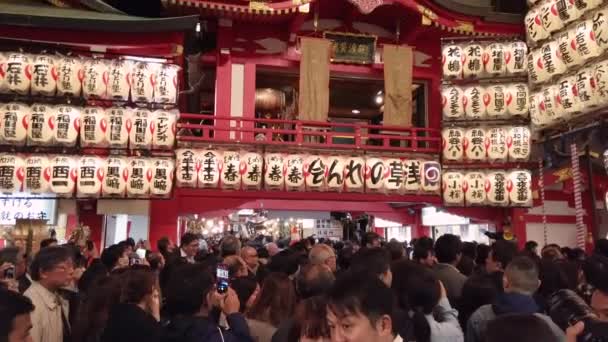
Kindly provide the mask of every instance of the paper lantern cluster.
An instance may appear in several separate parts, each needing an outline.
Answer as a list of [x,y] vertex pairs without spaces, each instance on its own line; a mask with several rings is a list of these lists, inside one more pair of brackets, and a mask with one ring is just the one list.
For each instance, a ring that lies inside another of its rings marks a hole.
[[0,93],[9,93],[21,95],[83,97],[87,99],[109,100],[123,102],[130,101],[138,103],[156,103],[172,105],[177,103],[179,73],[180,69],[178,65],[119,59],[83,58],[75,56],[62,56],[47,54],[28,54],[20,52],[6,52],[0,54]]
[[503,171],[499,170],[491,171],[474,171],[470,170],[456,171],[448,170],[443,172],[442,177],[442,191],[444,204],[450,206],[469,206],[528,207],[532,206],[532,176],[530,170],[513,170]]
[[444,128],[442,131],[442,157],[444,161],[459,162],[481,162],[488,161],[511,162],[526,161],[530,159],[531,145],[531,134],[530,129],[526,126],[504,126],[499,127],[474,127],[466,128],[456,127]]
[[27,192],[33,194],[54,194],[60,197],[90,197],[133,198],[168,197],[172,193],[174,169],[174,160],[169,158],[155,158],[112,156],[107,157],[91,156],[0,154],[0,192],[7,194],[19,192]]
[[524,83],[507,83],[505,84],[493,84],[483,85],[477,84],[465,86],[455,85],[445,85],[441,87],[442,99],[442,107],[443,119],[447,121],[466,120],[503,120],[515,117],[520,117],[527,118],[529,115],[529,94],[528,85]]
[[210,149],[178,149],[176,153],[176,182],[179,187],[190,187],[239,190],[264,190],[356,192],[401,194],[406,193],[439,193],[441,168],[439,162],[434,161],[377,156],[337,156],[311,153],[293,154],[268,152],[263,154],[255,151]]
[[35,103],[31,105],[13,102],[0,105],[0,144],[12,145],[47,146],[57,145],[64,146],[75,146],[79,140],[82,147],[120,148],[143,149],[173,149],[176,137],[176,127],[179,114],[177,110],[160,110],[153,111],[143,108],[113,107],[109,108],[95,107],[78,107],[70,105],[52,105]]
[[518,76],[526,73],[527,45],[523,41],[500,42],[496,41],[490,42],[478,42],[474,41],[461,44],[445,44],[442,48],[442,70],[444,79],[470,79],[487,78],[511,76]]

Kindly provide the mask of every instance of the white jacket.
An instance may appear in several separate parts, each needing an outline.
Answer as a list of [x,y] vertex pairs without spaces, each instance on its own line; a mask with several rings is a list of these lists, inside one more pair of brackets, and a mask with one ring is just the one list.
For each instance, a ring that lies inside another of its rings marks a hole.
[[61,312],[62,308],[66,319],[69,317],[69,303],[57,294],[50,291],[44,287],[39,282],[34,281],[29,288],[23,294],[31,300],[35,307],[34,311],[31,314],[31,318],[33,327],[30,333],[34,342],[63,342],[63,326]]

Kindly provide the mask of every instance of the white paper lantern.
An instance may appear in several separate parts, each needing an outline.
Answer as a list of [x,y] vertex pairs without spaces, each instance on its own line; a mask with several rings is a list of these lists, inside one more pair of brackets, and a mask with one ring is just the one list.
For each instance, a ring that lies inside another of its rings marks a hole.
[[106,110],[107,116],[107,121],[108,125],[105,134],[105,139],[110,147],[122,148],[126,148],[128,145],[129,132],[132,128],[131,114],[131,110],[128,108],[113,107]]
[[201,166],[201,162],[198,155],[198,151],[190,148],[176,150],[176,181],[178,187],[189,187],[193,188],[197,187],[198,177],[198,172]]
[[485,72],[487,75],[498,76],[503,76],[506,72],[505,50],[505,46],[501,43],[493,43],[487,46],[486,46],[483,58]]
[[507,183],[507,176],[505,172],[499,171],[490,172],[486,175],[485,186],[484,184],[488,204],[495,206],[504,206],[508,205],[509,201],[509,196],[506,189]]
[[509,194],[509,198],[511,205],[516,206],[532,206],[532,178],[530,170],[514,170],[509,173],[507,183],[507,190]]
[[223,169],[219,170],[221,171],[220,179],[222,188],[225,189],[240,189],[241,183],[241,178],[243,173],[244,167],[243,163],[241,162],[240,155],[239,151],[223,151]]
[[14,193],[22,191],[25,177],[24,160],[20,156],[13,154],[0,154],[0,192],[5,193]]
[[162,110],[158,110],[152,113],[153,117],[152,144],[154,149],[172,149],[175,143],[177,119],[180,112],[174,110],[168,111]]
[[487,138],[489,139],[488,152],[488,158],[493,161],[506,161],[508,154],[508,150],[506,142],[507,138],[507,131],[502,127],[492,127],[487,130]]
[[589,11],[598,7],[603,4],[603,0],[579,0],[578,3],[588,11]]
[[127,183],[129,180],[129,160],[127,157],[117,156],[109,156],[105,162],[105,177],[102,188],[102,195],[105,197],[125,197],[126,193]]
[[582,107],[579,99],[575,76],[561,78],[558,82],[558,98],[560,105],[564,112],[563,118],[567,121],[575,114],[581,111]]
[[221,171],[223,170],[223,152],[211,149],[207,149],[200,152],[200,166],[198,169],[198,181],[199,187],[206,188],[217,188],[219,184]]
[[326,162],[322,156],[318,155],[308,155],[304,161],[303,170],[305,178],[305,183],[307,190],[316,191],[321,191],[325,189],[325,185],[327,168]]
[[598,88],[597,88],[594,76],[594,70],[591,68],[583,68],[576,73],[576,88],[578,92],[579,100],[583,109],[589,109],[598,105],[601,101],[601,99]]
[[109,69],[109,78],[107,87],[108,91],[108,98],[115,101],[128,101],[130,92],[130,74],[133,67],[133,62],[129,60],[119,59],[115,59],[110,62]]
[[127,197],[131,198],[144,197],[148,197],[153,176],[152,164],[150,159],[141,157],[133,157],[128,160]]
[[451,44],[445,45],[442,49],[442,62],[443,78],[462,78],[463,67],[462,66],[464,54],[461,45],[456,45]]
[[593,14],[592,18],[593,24],[593,30],[595,38],[599,46],[603,49],[608,48],[608,9],[604,8],[604,9],[599,10]]
[[25,190],[33,194],[42,194],[50,192],[51,170],[50,160],[45,155],[30,155],[25,160],[25,181],[24,186]]
[[544,29],[548,32],[552,33],[561,29],[565,26],[559,15],[558,9],[558,5],[557,3],[561,0],[549,0],[540,6],[540,13]]
[[558,75],[564,74],[567,69],[566,64],[564,63],[560,53],[559,44],[556,40],[552,40],[542,45],[540,51],[541,56],[544,70],[548,75],[549,78]]
[[7,62],[7,57],[4,53],[0,52],[0,93],[6,93],[10,90],[8,90],[8,85],[6,77],[6,73],[8,66],[6,62]]
[[542,101],[542,92],[535,92],[530,94],[529,100],[530,106],[529,105],[530,112],[530,116],[532,124],[535,128],[541,128],[546,126],[549,122],[541,115],[540,108],[540,104]]
[[13,103],[4,104],[1,108],[0,117],[0,140],[7,144],[16,145],[24,145],[27,138],[27,132],[29,123],[28,118],[30,114],[30,107],[22,103]]
[[566,24],[574,21],[581,17],[583,13],[576,4],[579,0],[571,1],[573,0],[566,0],[560,2],[558,8],[558,12],[562,21]]
[[460,172],[456,171],[444,171],[442,175],[442,184],[443,200],[445,205],[452,206],[460,206],[464,205],[464,193],[462,187],[464,179],[464,174]]
[[487,107],[487,117],[492,118],[498,119],[505,118],[507,114],[507,107],[505,95],[506,95],[506,91],[505,86],[501,85],[492,85],[485,88],[489,98],[489,103]]
[[153,175],[150,187],[150,192],[151,196],[158,197],[169,197],[172,192],[173,182],[174,166],[174,160],[167,158],[156,158],[151,160],[152,166],[152,175]]
[[384,158],[372,157],[367,157],[365,163],[365,170],[364,174],[366,191],[369,192],[378,192],[382,190],[384,183],[384,179],[386,175],[386,164]]
[[243,188],[249,190],[257,190],[261,189],[262,183],[263,174],[264,158],[262,154],[255,152],[248,152],[242,154],[241,159],[244,164],[244,173],[242,177]]
[[155,63],[139,62],[135,62],[131,74],[131,98],[133,102],[145,102],[149,103],[153,101],[155,78],[156,80],[156,71],[159,65]]
[[345,158],[336,155],[327,157],[327,168],[328,170],[326,180],[327,191],[335,191],[342,192],[344,185],[344,178]]
[[31,57],[25,54],[16,52],[11,52],[7,54],[5,76],[4,76],[8,91],[22,95],[26,95],[29,93],[30,89],[32,74],[32,70]]
[[521,83],[516,83],[514,84],[510,84],[505,86],[506,100],[507,111],[509,115],[514,116],[518,116],[529,117],[529,90],[527,84]]
[[464,93],[462,89],[458,86],[444,86],[441,91],[442,93],[442,97],[443,117],[447,120],[453,120],[462,119],[464,116]]
[[560,90],[560,84],[548,86],[546,90],[547,94],[551,94],[554,99],[553,106],[554,104],[553,111],[553,120],[558,122],[567,120],[569,115],[566,111],[563,105],[561,98],[559,94]]
[[57,88],[58,72],[56,66],[55,56],[41,54],[34,56],[32,64],[32,70],[31,91],[32,95],[54,96]]
[[529,128],[525,126],[519,126],[515,127],[511,127],[508,132],[507,143],[508,153],[510,161],[525,161],[530,158],[531,144],[531,133]]
[[82,86],[84,99],[103,99],[107,98],[107,89],[109,74],[109,68],[108,61],[103,59],[97,59],[89,58],[84,60],[83,64],[84,74],[83,84]]
[[84,68],[81,58],[70,56],[65,56],[60,58],[57,63],[58,67],[57,92],[57,96],[80,96],[82,88],[82,83],[84,79]]
[[463,100],[464,114],[467,119],[472,119],[477,120],[484,119],[487,114],[487,105],[489,105],[489,96],[486,91],[484,87],[477,85],[473,85],[465,88],[463,96]]
[[604,104],[608,103],[608,60],[604,60],[598,62],[594,64],[593,69],[593,76],[600,98],[600,104],[604,105]]
[[56,109],[52,106],[45,104],[33,104],[30,108],[30,115],[27,133],[28,144],[33,145],[44,145],[48,146],[52,141],[55,133],[54,131],[56,119],[55,118]]
[[392,193],[401,193],[404,188],[404,183],[406,172],[404,165],[401,159],[395,158],[386,158],[385,161],[386,172],[387,176],[384,180],[384,188],[387,192]]
[[286,167],[285,178],[285,182],[287,190],[303,190],[305,182],[304,167],[304,156],[299,154],[292,154],[287,156],[285,161]]
[[79,161],[77,188],[77,192],[79,196],[92,197],[98,197],[101,193],[102,185],[105,178],[106,168],[105,161],[99,157],[95,156],[82,156]]
[[474,128],[470,128],[466,130],[463,142],[464,153],[467,160],[476,161],[482,161],[486,159],[487,151],[489,143],[489,139],[486,135],[485,129],[481,127],[476,127]]
[[587,60],[599,56],[603,51],[595,38],[595,34],[593,30],[593,20],[585,20],[580,22],[576,26],[576,34],[577,50],[584,60]]
[[548,124],[552,124],[556,122],[559,118],[556,114],[556,95],[558,95],[554,93],[555,88],[551,87],[547,87],[541,91],[541,95],[539,105],[539,110],[540,114],[543,118],[544,121]]
[[[431,169],[428,175],[423,174],[425,170],[422,170],[422,163],[420,160],[412,159],[406,159],[404,163],[405,174],[403,187],[405,192],[412,193],[416,193],[421,189],[423,181],[421,177],[425,176],[428,178],[426,186],[427,189],[431,189],[440,186],[439,176],[434,173]],[[437,183],[432,183],[435,181]]]
[[264,182],[266,190],[283,190],[285,185],[286,165],[286,159],[284,154],[278,153],[265,153],[264,176]]
[[80,108],[67,105],[59,105],[55,107],[55,120],[50,122],[50,127],[54,133],[54,140],[56,144],[67,146],[75,146],[77,141],[80,130],[81,116]]
[[154,92],[155,102],[161,103],[174,104],[177,102],[178,86],[178,74],[180,69],[179,66],[171,64],[164,64],[159,67],[155,85]]
[[464,129],[456,127],[457,128],[446,128],[442,130],[442,138],[443,156],[444,160],[455,161],[461,161],[463,158],[463,149],[464,133]]
[[[421,174],[422,178],[422,191],[429,193],[438,193],[441,189],[441,164],[436,161],[423,161],[422,164],[422,170]],[[405,186],[407,190],[407,182],[408,178],[406,178],[406,182]]]
[[528,47],[526,43],[521,41],[516,41],[506,45],[505,59],[506,65],[506,72],[511,75],[516,75],[523,74],[527,72],[526,64]]
[[579,52],[577,47],[578,45],[576,35],[576,30],[577,29],[573,28],[560,33],[557,37],[558,46],[561,56],[563,62],[568,68],[572,68],[579,65],[583,63],[583,56]]
[[530,9],[526,15],[524,20],[526,28],[527,37],[529,41],[536,42],[544,39],[549,37],[549,32],[544,28],[540,11],[540,8],[536,7]]
[[550,79],[550,75],[545,67],[541,50],[540,48],[531,51],[528,55],[528,73],[529,79],[532,83],[536,84],[545,82]]
[[81,145],[86,147],[90,146],[95,147],[103,147],[107,146],[106,133],[108,129],[108,124],[106,111],[100,107],[85,107],[81,115],[80,136]]
[[77,179],[78,179],[78,159],[72,156],[57,155],[50,160],[51,170],[50,187],[50,191],[62,197],[70,197],[73,195]]
[[477,78],[483,75],[484,72],[482,56],[483,56],[484,49],[482,45],[475,43],[465,45],[462,52],[464,57],[463,68],[463,74],[464,78]]
[[482,205],[486,202],[486,194],[484,189],[485,183],[485,174],[481,172],[474,171],[472,172],[467,172],[464,176],[462,186],[465,197],[465,201],[467,206],[471,206]]
[[135,108],[132,113],[130,122],[129,141],[129,147],[132,149],[150,149],[152,145],[152,133],[155,129],[152,113],[148,110],[143,108]]
[[347,192],[364,192],[364,182],[365,160],[360,157],[355,157],[351,156],[346,159],[345,167],[344,172],[344,176],[345,188]]

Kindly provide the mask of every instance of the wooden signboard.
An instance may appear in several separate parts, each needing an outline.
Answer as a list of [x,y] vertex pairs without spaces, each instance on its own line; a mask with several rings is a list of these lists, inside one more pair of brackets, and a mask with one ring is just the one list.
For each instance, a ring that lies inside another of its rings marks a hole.
[[374,61],[377,36],[337,32],[324,32],[324,38],[332,41],[332,48],[331,61],[337,63],[371,64],[375,63]]

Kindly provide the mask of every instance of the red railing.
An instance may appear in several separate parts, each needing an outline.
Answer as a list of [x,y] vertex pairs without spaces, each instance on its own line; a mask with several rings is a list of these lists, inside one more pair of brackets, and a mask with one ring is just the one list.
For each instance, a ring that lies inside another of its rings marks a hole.
[[[439,154],[441,150],[441,137],[440,130],[428,128],[411,127],[407,128],[390,126],[288,120],[221,117],[210,115],[182,113],[178,125],[178,142],[185,143],[192,143],[196,142],[209,143],[285,146],[326,149],[344,149],[370,151],[403,152],[416,153]],[[186,134],[183,129],[191,131]]]

